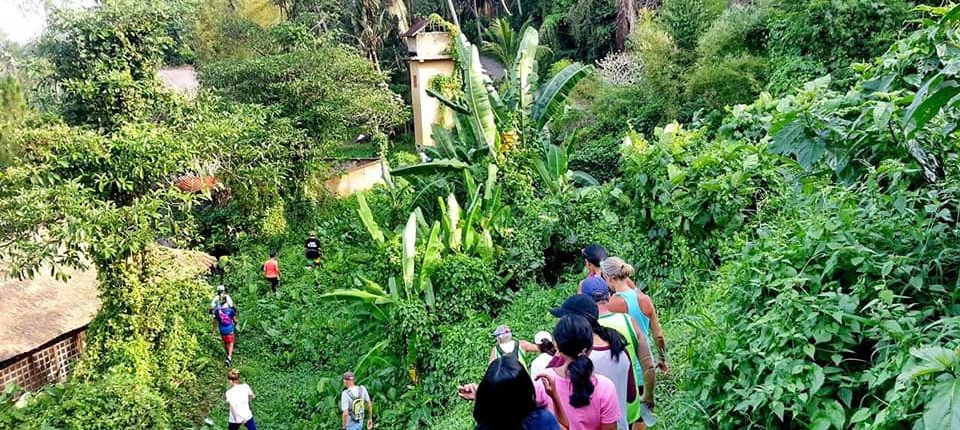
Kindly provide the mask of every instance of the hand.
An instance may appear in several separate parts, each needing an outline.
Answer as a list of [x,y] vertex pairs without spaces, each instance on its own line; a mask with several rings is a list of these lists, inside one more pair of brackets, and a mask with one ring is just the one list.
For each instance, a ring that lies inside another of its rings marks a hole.
[[534,379],[538,381],[543,381],[544,387],[548,395],[552,398],[557,395],[556,384],[556,377],[554,373],[548,372],[538,374]]
[[670,375],[669,374],[670,369],[668,364],[666,361],[662,361],[657,364],[657,368],[662,375],[666,376]]
[[367,428],[368,430],[373,428],[373,421],[371,417],[367,422]]
[[476,398],[477,384],[467,384],[458,387],[458,395],[462,398],[466,400],[475,400]]
[[647,407],[649,410],[653,411],[655,407],[655,402],[653,398],[649,398],[651,399],[644,399],[643,402]]

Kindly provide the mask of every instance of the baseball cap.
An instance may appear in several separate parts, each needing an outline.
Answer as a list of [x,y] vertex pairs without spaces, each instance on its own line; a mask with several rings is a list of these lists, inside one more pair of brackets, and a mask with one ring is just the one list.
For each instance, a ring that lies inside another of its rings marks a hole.
[[507,334],[511,333],[511,331],[509,327],[505,325],[501,325],[496,328],[492,334],[492,336],[496,338],[504,335]]
[[559,307],[551,309],[550,312],[553,316],[560,318],[569,314],[579,315],[596,321],[599,317],[597,305],[593,299],[583,294],[578,294],[570,297]]
[[584,280],[582,284],[582,294],[592,298],[596,302],[609,300],[610,296],[608,284],[600,277],[592,277]]
[[344,373],[342,377],[343,380],[351,380],[355,379],[355,376],[353,372],[349,371],[348,371]]
[[534,343],[539,345],[542,341],[546,340],[550,340],[548,341],[553,342],[553,340],[552,336],[549,332],[545,331],[540,331],[535,334],[534,339]]
[[225,292],[225,286],[221,284],[216,287],[216,291],[219,293],[221,292]]

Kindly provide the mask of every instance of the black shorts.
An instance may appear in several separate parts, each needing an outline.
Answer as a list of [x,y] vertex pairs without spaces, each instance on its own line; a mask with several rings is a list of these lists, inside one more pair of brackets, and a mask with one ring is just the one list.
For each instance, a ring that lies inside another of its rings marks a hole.
[[279,284],[279,278],[267,278],[268,282],[270,283],[271,287],[275,289]]

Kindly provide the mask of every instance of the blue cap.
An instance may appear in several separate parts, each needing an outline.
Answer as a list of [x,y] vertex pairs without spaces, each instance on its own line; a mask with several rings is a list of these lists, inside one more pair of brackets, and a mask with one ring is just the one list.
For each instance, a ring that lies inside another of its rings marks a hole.
[[607,300],[610,298],[610,294],[608,285],[601,277],[591,277],[584,280],[582,284],[582,294],[592,298],[596,302]]

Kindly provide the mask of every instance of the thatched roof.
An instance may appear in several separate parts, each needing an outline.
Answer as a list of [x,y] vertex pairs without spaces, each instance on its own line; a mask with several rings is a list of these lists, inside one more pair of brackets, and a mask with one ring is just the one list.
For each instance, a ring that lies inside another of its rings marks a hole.
[[84,271],[74,270],[68,271],[70,278],[67,282],[58,281],[47,273],[39,275],[31,280],[20,281],[15,278],[9,278],[0,271],[0,362],[37,348],[63,334],[87,325],[94,317],[100,306],[97,290],[98,283],[95,269]]
[[[0,266],[0,362],[31,351],[64,334],[85,326],[91,322],[99,309],[101,303],[98,294],[98,283],[96,269],[66,271],[70,276],[67,282],[58,281],[47,273],[37,275],[34,279],[22,281],[9,277]],[[177,276],[191,277],[203,274],[216,262],[216,258],[201,252],[182,250],[157,246],[156,250],[161,251],[165,259],[173,260],[177,264],[170,264]]]

